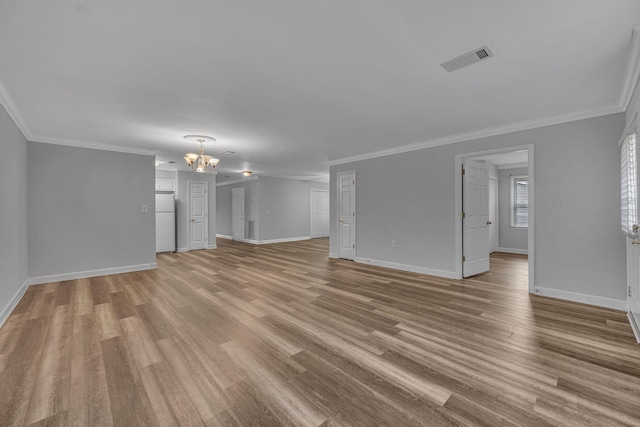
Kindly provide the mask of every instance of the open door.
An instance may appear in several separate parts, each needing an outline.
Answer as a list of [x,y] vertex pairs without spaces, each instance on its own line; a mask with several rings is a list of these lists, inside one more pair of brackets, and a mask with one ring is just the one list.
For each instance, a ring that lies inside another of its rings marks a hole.
[[489,261],[488,222],[489,224],[488,213],[489,198],[488,191],[488,176],[486,164],[465,158],[463,173],[463,257],[463,277],[468,277],[489,271],[490,266]]
[[356,251],[355,244],[356,221],[355,210],[356,197],[355,192],[355,171],[337,173],[338,193],[338,229],[339,251],[339,257],[345,259],[354,260]]

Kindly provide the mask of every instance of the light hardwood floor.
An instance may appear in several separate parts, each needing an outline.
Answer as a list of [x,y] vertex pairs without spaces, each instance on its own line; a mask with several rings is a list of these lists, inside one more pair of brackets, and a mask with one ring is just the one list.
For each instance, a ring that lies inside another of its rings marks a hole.
[[529,295],[526,290],[526,256],[493,254],[492,272],[461,282],[328,259],[327,239],[310,241],[257,246],[218,240],[218,250],[159,255],[158,270],[31,286],[0,332],[0,425],[151,425],[327,426],[422,425],[640,425],[640,347],[636,344],[624,313]]

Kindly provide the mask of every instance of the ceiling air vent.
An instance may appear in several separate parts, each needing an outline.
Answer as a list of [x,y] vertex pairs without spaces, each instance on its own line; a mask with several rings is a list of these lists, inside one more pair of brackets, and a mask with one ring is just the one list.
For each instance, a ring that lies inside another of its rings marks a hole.
[[486,45],[468,52],[454,58],[439,65],[449,72],[455,71],[459,69],[487,59],[494,56],[493,54],[487,45]]

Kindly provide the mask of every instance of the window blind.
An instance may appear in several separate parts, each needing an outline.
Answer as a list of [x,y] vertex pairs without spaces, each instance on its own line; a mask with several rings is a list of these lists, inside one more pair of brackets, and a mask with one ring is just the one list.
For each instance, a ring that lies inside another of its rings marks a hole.
[[512,226],[517,227],[528,227],[528,178],[514,178],[513,187],[513,222]]
[[621,227],[623,232],[632,237],[637,234],[636,224],[638,224],[638,168],[637,145],[637,135],[634,133],[625,137],[621,146]]

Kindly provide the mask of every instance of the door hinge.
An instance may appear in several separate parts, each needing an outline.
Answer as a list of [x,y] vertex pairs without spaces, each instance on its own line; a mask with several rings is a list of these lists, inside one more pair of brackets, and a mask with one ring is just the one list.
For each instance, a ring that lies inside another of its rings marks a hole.
[[355,217],[355,212],[352,212],[352,216]]
[[353,179],[352,184],[355,185],[355,180],[354,181]]
[[631,286],[628,286],[628,297],[631,297],[632,295],[632,291]]
[[355,244],[354,244],[352,246],[355,250]]
[[464,254],[462,257],[462,261],[464,262],[466,260]]
[[462,171],[462,175],[466,174],[465,173],[465,169],[463,167]]
[[461,215],[463,219],[465,218],[465,214],[466,213],[462,212],[462,215]]

